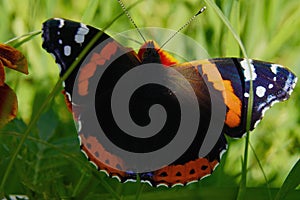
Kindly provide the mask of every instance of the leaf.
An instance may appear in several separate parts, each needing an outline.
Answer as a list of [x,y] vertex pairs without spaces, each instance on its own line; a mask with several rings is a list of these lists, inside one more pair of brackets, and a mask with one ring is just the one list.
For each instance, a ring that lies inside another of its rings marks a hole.
[[288,194],[297,187],[300,183],[300,178],[299,180],[300,174],[300,159],[299,159],[292,169],[288,175],[279,191],[276,196],[275,200],[280,200],[285,199],[286,195]]
[[51,108],[49,111],[41,115],[41,116],[37,124],[39,131],[39,137],[42,139],[47,141],[50,137],[54,134],[58,124],[57,116],[56,115]]
[[21,52],[14,48],[4,44],[0,44],[0,60],[1,60],[3,65],[10,68],[23,73],[26,74],[28,74],[28,67],[27,60],[23,54]]
[[4,84],[3,86],[0,86],[0,127],[4,126],[7,123],[16,117],[18,108],[18,104],[16,95],[15,93],[8,85]]

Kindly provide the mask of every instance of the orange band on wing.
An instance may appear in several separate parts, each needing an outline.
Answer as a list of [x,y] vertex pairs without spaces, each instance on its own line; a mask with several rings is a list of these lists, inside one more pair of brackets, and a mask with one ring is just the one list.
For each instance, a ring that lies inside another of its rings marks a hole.
[[100,53],[93,53],[93,54],[90,60],[85,66],[81,67],[79,74],[78,94],[82,96],[84,96],[88,94],[89,80],[94,74],[96,70],[97,65],[102,65],[111,58],[111,56],[115,54],[117,50],[118,46],[116,42],[113,42],[115,41],[109,43],[102,49],[101,49]]
[[210,175],[215,167],[218,163],[218,161],[216,160],[210,162],[207,158],[199,158],[194,161],[188,161],[190,162],[183,164],[185,165],[172,165],[164,167],[154,172],[154,181],[159,184],[159,183],[166,184],[170,186],[175,184],[177,183],[186,184],[192,181],[198,180],[205,176]]
[[242,103],[241,101],[236,95],[230,81],[228,80],[223,80],[215,64],[212,63],[207,60],[203,61],[201,61],[203,74],[207,76],[209,82],[213,83],[213,87],[217,90],[222,91],[222,95],[224,99],[225,104],[228,108],[226,115],[225,123],[231,128],[239,126],[241,122],[241,115]]
[[[204,62],[201,62],[202,66],[203,75],[206,75],[208,79],[209,82],[213,83],[213,86],[216,90],[223,91],[225,90],[225,86],[224,85],[223,80],[215,64],[213,64],[207,60],[204,60]],[[205,62],[206,61],[208,62]]]
[[[95,163],[99,169],[100,170],[104,170],[111,176],[112,176],[116,175],[120,177],[124,177],[125,175],[124,164],[122,160],[118,157],[106,151],[102,145],[97,139],[96,137],[90,136],[86,138],[85,136],[84,138],[84,134],[80,134],[80,136],[83,146],[82,144],[82,149],[87,155],[90,160],[91,161]],[[110,166],[115,166],[113,167]]]
[[239,126],[241,122],[241,115],[242,103],[240,99],[235,95],[233,88],[230,81],[228,80],[224,80],[225,89],[224,94],[225,103],[228,108],[228,111],[227,111],[225,123],[231,128]]

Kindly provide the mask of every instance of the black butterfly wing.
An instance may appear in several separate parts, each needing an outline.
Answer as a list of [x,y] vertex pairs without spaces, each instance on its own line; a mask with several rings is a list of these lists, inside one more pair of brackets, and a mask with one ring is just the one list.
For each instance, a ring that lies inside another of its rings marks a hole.
[[[274,64],[251,60],[251,70],[249,71],[244,59],[228,58],[213,59],[196,61],[171,66],[180,72],[193,88],[197,98],[200,114],[199,129],[191,144],[176,161],[157,170],[138,174],[141,180],[148,182],[155,186],[160,185],[172,186],[178,184],[183,185],[200,179],[212,173],[219,162],[222,154],[227,147],[227,143],[224,134],[234,137],[241,137],[245,132],[249,92],[250,72],[252,74],[254,93],[254,104],[251,122],[251,131],[263,116],[264,112],[274,103],[288,98],[294,88],[297,79],[294,74],[284,67]],[[132,117],[137,124],[144,125],[148,122],[146,114],[152,104],[162,104],[170,116],[161,132],[148,140],[141,140],[124,135],[114,122],[110,102],[113,89],[122,75],[142,63],[137,56],[131,49],[123,47],[107,35],[99,30],[81,23],[60,19],[50,19],[43,24],[43,47],[50,53],[54,55],[56,62],[61,68],[60,76],[64,75],[67,70],[87,45],[97,33],[101,32],[101,36],[93,46],[97,49],[85,56],[85,61],[81,60],[69,77],[65,80],[65,89],[69,97],[73,94],[80,97],[75,100],[72,97],[73,108],[80,104],[88,105],[81,102],[81,97],[95,98],[95,108],[100,125],[115,143],[121,142],[126,150],[144,152],[149,149],[156,150],[175,135],[160,137],[164,133],[176,132],[180,119],[180,111],[176,97],[176,92],[154,85],[148,85],[143,90],[136,92],[129,106],[132,111]],[[97,134],[90,129],[89,121],[83,116],[88,112],[80,110],[80,118],[73,109],[76,119],[80,125],[79,134],[81,138],[83,152],[87,154],[88,159],[97,166],[100,170],[104,170],[108,175],[118,177],[121,182],[137,179],[137,173],[125,170],[123,160],[119,157],[106,150]],[[224,107],[224,113],[218,113],[221,121],[221,127],[214,132],[208,134],[214,114],[214,107]],[[210,150],[203,155],[199,154],[203,145],[207,143],[207,136],[215,135]],[[190,98],[191,93],[180,90],[184,94],[186,99]],[[177,79],[173,84],[180,85],[183,80]],[[108,65],[104,73],[100,71]]]
[[[81,148],[90,161],[96,165],[100,170],[104,170],[110,176],[116,176],[123,182],[127,179],[128,175],[123,171],[117,168],[122,165],[122,159],[106,151],[101,143],[101,139],[97,138],[97,133],[91,132],[88,125],[90,110],[86,109],[89,103],[85,100],[90,100],[96,97],[105,100],[110,99],[112,89],[120,77],[129,70],[140,64],[140,60],[132,49],[124,47],[102,31],[87,25],[69,20],[55,18],[50,19],[43,23],[42,33],[43,42],[42,46],[48,53],[52,54],[57,64],[61,69],[60,76],[62,77],[85,48],[97,34],[101,34],[100,38],[94,43],[86,55],[85,54],[65,81],[64,86],[66,96],[67,104],[73,112],[74,118],[78,125],[78,131],[81,141]],[[106,117],[106,111],[102,112],[103,102],[96,102],[95,108],[98,115]],[[107,69],[101,78],[101,85],[94,81],[99,81],[98,75],[105,65]],[[113,133],[113,128],[105,125],[106,129]]]
[[[128,70],[139,64],[140,62],[136,54],[132,49],[126,48],[119,44],[109,36],[100,30],[88,25],[81,23],[63,19],[55,18],[48,20],[43,23],[42,34],[43,42],[42,47],[54,57],[55,61],[60,68],[60,76],[63,76],[84,49],[97,34],[100,34],[100,38],[93,44],[88,53],[95,47],[100,45],[101,48],[106,48],[104,51],[109,54],[105,61],[106,62],[115,59],[113,65],[119,66],[122,63],[122,71],[124,68]],[[82,65],[84,58],[77,65],[65,82],[65,86],[64,87],[67,93],[72,94],[76,77],[81,73],[86,73],[86,71]],[[118,58],[112,58],[115,54],[121,56]],[[122,73],[116,71],[121,67],[116,67],[115,73]],[[86,76],[88,80],[93,74]],[[83,56],[88,60],[87,55]],[[81,66],[84,69],[80,69]],[[100,51],[101,52],[101,49],[97,49]],[[78,73],[79,69],[81,72]]]
[[[169,186],[176,184],[185,184],[199,179],[212,173],[212,172],[219,162],[223,153],[227,148],[227,143],[224,134],[237,138],[242,137],[246,131],[246,125],[248,104],[250,81],[251,77],[253,81],[253,105],[251,123],[250,129],[253,130],[257,124],[262,118],[265,111],[275,103],[287,100],[291,94],[297,81],[297,77],[288,69],[280,65],[254,60],[250,60],[250,71],[246,59],[234,58],[213,58],[215,59],[201,60],[179,64],[171,66],[183,75],[185,79],[189,81],[197,97],[201,114],[198,132],[193,142],[189,148],[177,161],[166,167],[153,173],[149,179],[152,184],[163,184]],[[201,147],[205,142],[205,137],[209,137],[207,141],[213,142],[214,146],[211,146],[207,155],[201,157],[198,154]],[[219,129],[216,121],[212,119],[214,114],[222,116],[217,120],[222,120]],[[215,133],[218,137],[210,137],[209,129],[220,131]],[[212,106],[216,107],[225,108],[224,110],[220,109],[213,109]],[[149,177],[149,174],[142,174]],[[178,84],[182,81],[178,79]],[[192,94],[186,94],[187,97]],[[211,122],[212,126],[208,126]],[[252,73],[252,78],[249,74]]]

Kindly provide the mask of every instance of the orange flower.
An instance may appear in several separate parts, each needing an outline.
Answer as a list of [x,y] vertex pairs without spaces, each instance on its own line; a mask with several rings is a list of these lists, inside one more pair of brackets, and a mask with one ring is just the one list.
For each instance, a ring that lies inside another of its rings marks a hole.
[[27,61],[23,54],[19,51],[7,45],[1,44],[0,45],[0,127],[4,126],[7,123],[16,117],[18,108],[17,97],[14,91],[6,84],[5,83],[5,75],[4,66],[26,74],[28,74],[28,68]]

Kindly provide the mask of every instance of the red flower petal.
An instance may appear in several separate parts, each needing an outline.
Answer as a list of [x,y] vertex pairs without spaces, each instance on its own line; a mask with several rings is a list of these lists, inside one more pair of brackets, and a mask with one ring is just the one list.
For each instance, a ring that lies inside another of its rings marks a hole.
[[7,123],[16,117],[18,108],[17,97],[15,93],[8,85],[4,84],[4,85],[0,87],[0,127],[4,126]]
[[25,57],[21,52],[14,48],[7,45],[1,44],[0,45],[0,60],[1,60],[3,65],[26,74],[28,74],[28,66],[27,61]]

